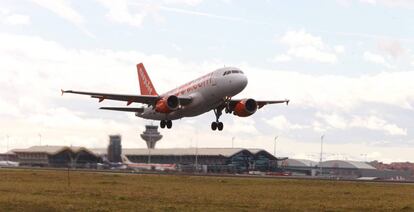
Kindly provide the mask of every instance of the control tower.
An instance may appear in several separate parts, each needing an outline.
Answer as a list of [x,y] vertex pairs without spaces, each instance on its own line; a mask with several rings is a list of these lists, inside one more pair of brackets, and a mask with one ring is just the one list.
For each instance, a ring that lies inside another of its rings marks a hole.
[[146,142],[148,149],[154,149],[157,141],[159,141],[162,137],[162,136],[158,130],[158,126],[150,125],[146,125],[146,130],[141,134],[141,138],[146,141]]
[[109,136],[110,140],[109,145],[107,149],[107,156],[109,161],[112,162],[122,162],[121,156],[122,152],[121,140],[121,136],[119,135],[111,135]]

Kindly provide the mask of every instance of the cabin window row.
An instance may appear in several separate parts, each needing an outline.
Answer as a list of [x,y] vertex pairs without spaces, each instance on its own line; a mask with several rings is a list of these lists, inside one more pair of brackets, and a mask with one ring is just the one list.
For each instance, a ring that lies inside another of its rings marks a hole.
[[230,74],[237,73],[244,74],[242,71],[238,70],[232,70],[230,71],[225,71],[223,74],[223,76]]

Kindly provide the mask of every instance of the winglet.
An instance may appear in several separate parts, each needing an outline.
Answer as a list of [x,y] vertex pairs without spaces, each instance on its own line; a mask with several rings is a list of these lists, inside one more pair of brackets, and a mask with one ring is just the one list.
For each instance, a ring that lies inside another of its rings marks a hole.
[[286,105],[289,105],[290,100],[288,99],[286,99]]
[[61,95],[62,97],[65,92],[62,88],[61,90]]

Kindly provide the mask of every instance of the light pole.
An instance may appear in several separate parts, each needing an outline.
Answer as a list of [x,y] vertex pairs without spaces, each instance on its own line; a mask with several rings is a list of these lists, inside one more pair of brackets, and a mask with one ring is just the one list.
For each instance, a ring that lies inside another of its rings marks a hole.
[[274,155],[276,159],[276,143],[278,142],[276,142],[278,138],[278,136],[275,136],[274,139]]
[[234,143],[235,137],[233,135],[232,140],[232,148],[234,148]]
[[198,172],[198,142],[196,139],[196,150],[195,148],[196,152],[196,154],[195,157],[196,155],[195,160],[195,171]]
[[9,152],[8,154],[9,148],[9,135],[6,135],[7,140],[6,147],[6,154],[7,158],[6,156],[7,164],[9,161]]
[[42,136],[39,132],[38,137],[39,135],[39,144],[41,147],[42,143]]
[[320,158],[320,164],[319,162],[320,169],[320,173],[322,176],[322,163],[323,157],[322,159],[323,155],[323,140],[325,135],[322,135],[321,138],[321,143]]

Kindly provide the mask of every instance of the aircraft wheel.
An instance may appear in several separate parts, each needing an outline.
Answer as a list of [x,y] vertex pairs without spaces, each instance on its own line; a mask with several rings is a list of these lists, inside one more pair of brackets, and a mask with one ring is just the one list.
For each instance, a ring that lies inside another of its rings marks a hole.
[[218,122],[217,125],[218,130],[221,131],[222,131],[224,126],[222,122]]
[[212,122],[211,124],[211,128],[214,132],[216,130],[218,126],[217,127],[217,122]]
[[165,128],[166,124],[165,120],[161,120],[160,122],[160,126],[163,130]]
[[171,120],[167,120],[166,123],[167,128],[170,129],[171,129],[172,125],[172,121]]

